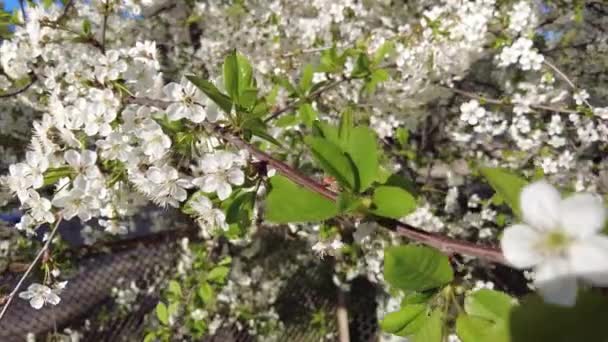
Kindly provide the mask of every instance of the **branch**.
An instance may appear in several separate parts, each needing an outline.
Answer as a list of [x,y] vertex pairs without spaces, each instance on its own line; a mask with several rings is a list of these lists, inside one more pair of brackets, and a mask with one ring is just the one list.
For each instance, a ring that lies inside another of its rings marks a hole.
[[[380,217],[375,217],[376,221],[383,227],[411,240],[433,247],[448,255],[459,254],[472,256],[492,262],[509,266],[500,249],[494,247],[481,245],[448,237],[437,233],[431,233],[397,220]],[[267,153],[258,149],[249,143],[216,125],[210,124],[205,124],[205,128],[214,133],[237,148],[246,150],[254,157],[265,162],[274,168],[284,176],[300,186],[317,193],[334,202],[338,201],[338,193],[331,190],[282,161],[276,159]],[[166,108],[172,102],[143,98],[130,98],[128,102],[142,105],[153,106],[160,108]]]
[[31,79],[29,83],[20,89],[16,90],[12,92],[4,93],[0,93],[0,98],[6,98],[18,95],[26,91],[37,81],[37,77],[35,74],[31,74]]
[[48,249],[58,229],[59,225],[62,220],[61,215],[57,220],[48,237],[45,243],[29,266],[25,272],[21,277],[19,281],[13,290],[8,296],[6,303],[0,313],[0,321],[1,321],[13,299],[23,284],[25,280],[29,275],[37,263],[44,254]]
[[[394,232],[411,240],[420,242],[438,249],[447,254],[463,254],[478,257],[489,261],[508,265],[504,257],[499,249],[487,246],[483,246],[468,242],[448,237],[435,233],[430,233],[397,220],[378,217],[376,217],[377,222],[382,226]],[[274,158],[238,137],[224,133],[223,138],[233,145],[241,149],[246,149],[252,155],[258,159],[267,163],[273,167],[283,175],[295,183],[319,194],[335,202],[338,198],[338,194],[320,184],[314,180],[302,174],[297,170],[283,162]]]

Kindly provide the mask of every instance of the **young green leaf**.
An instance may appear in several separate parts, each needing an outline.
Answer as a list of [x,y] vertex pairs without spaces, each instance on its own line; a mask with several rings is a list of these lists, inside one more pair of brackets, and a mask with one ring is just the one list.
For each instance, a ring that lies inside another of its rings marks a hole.
[[230,268],[223,266],[218,266],[214,268],[207,274],[207,281],[214,282],[223,283],[226,279],[226,278],[230,271]]
[[342,185],[350,189],[358,190],[359,186],[355,166],[352,160],[343,152],[341,148],[330,141],[319,137],[309,136],[304,139],[306,143],[310,148],[315,160],[323,170],[332,176]]
[[408,305],[400,309],[399,311],[391,312],[384,316],[380,324],[381,329],[386,332],[401,336],[405,336],[409,335],[414,332],[404,331],[404,329],[411,323],[420,315],[424,315],[427,306],[422,304],[416,304],[412,305]]
[[412,212],[416,209],[416,199],[408,192],[402,188],[391,186],[379,186],[374,191],[372,198],[372,213],[380,216],[398,219]]
[[439,309],[435,309],[424,323],[420,328],[414,335],[412,339],[413,342],[443,342],[443,329],[444,325],[443,318],[443,313]]
[[222,93],[210,82],[201,78],[189,75],[185,77],[202,91],[215,103],[226,113],[230,114],[232,107],[232,101],[229,97]]
[[351,133],[354,127],[353,116],[352,109],[348,108],[342,113],[338,128],[338,136],[341,142],[348,142],[350,139]]
[[503,321],[507,319],[511,310],[515,303],[513,298],[502,292],[486,289],[481,289],[466,297],[465,302],[465,310],[469,315],[476,316],[496,322]]
[[355,127],[350,132],[347,144],[345,149],[347,153],[351,158],[356,167],[359,180],[359,191],[362,192],[368,189],[371,185],[377,179],[379,166],[379,150],[377,144],[376,134],[370,129],[366,127]]
[[506,342],[510,341],[509,334],[509,318],[511,310],[515,304],[512,298],[504,293],[487,289],[483,289],[475,292],[466,297],[465,302],[465,310],[467,314],[460,314],[456,323],[456,329],[457,333],[463,342],[491,341]]
[[210,284],[206,282],[202,282],[198,289],[197,293],[200,299],[206,304],[207,304],[213,301],[215,297],[215,294],[213,289]]
[[233,101],[245,108],[251,107],[255,102],[257,98],[257,90],[254,85],[253,74],[253,70],[250,64],[246,58],[235,50],[234,50],[225,58],[223,66],[224,85],[228,94]]
[[308,93],[312,86],[312,82],[314,74],[314,68],[312,64],[308,64],[304,67],[301,78],[299,82],[299,88],[300,92],[304,95]]
[[485,167],[480,169],[480,172],[493,188],[504,200],[510,207],[517,216],[520,216],[520,195],[522,188],[528,184],[527,181],[505,169],[501,168],[489,168]]
[[370,74],[370,63],[369,59],[365,53],[360,53],[357,58],[355,62],[355,64],[350,76],[353,78],[362,78]]
[[270,179],[270,189],[266,201],[266,219],[271,222],[279,223],[300,222],[309,222],[322,221],[333,217],[338,214],[338,208],[336,203],[316,193],[295,184],[288,179],[282,176],[275,176]]
[[298,115],[300,119],[306,126],[311,127],[312,127],[314,121],[317,119],[318,115],[310,103],[302,103],[298,108]]
[[366,83],[364,87],[364,91],[369,94],[370,94],[374,93],[378,85],[383,82],[388,81],[390,77],[388,73],[385,69],[377,69],[372,72],[368,78],[366,78]]
[[384,275],[387,282],[393,287],[405,290],[422,291],[440,287],[452,281],[453,277],[453,271],[447,257],[436,250],[425,246],[420,246],[409,245],[389,247],[385,250],[384,267]]
[[381,45],[375,52],[372,61],[373,65],[378,65],[384,58],[392,53],[395,49],[395,45],[393,41],[387,41]]
[[168,325],[169,323],[169,315],[167,307],[163,302],[159,302],[156,307],[155,312],[156,312],[156,316],[160,322],[164,325]]
[[168,290],[173,296],[177,297],[181,297],[182,295],[181,287],[179,283],[177,281],[173,280],[172,279],[169,283]]

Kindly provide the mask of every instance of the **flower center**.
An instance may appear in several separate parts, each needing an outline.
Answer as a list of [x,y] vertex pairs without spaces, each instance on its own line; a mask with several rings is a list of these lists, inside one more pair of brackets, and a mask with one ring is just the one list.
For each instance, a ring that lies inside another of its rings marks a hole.
[[541,244],[542,249],[549,253],[554,254],[559,254],[563,253],[573,240],[569,235],[562,231],[557,230],[551,232],[547,234]]

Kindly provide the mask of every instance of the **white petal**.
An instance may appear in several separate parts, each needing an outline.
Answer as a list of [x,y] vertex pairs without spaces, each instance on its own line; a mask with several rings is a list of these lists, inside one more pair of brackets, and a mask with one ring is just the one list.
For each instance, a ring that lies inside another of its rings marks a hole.
[[179,187],[175,188],[174,192],[172,195],[172,197],[181,202],[185,200],[187,197],[187,192],[182,188]]
[[65,152],[64,157],[67,163],[73,167],[79,167],[80,165],[80,154],[77,152],[73,150],[69,150]]
[[97,158],[97,154],[94,151],[86,150],[82,152],[81,157],[82,158],[81,162],[83,166],[90,166],[95,164]]
[[562,228],[574,236],[583,237],[597,233],[603,229],[606,219],[606,211],[600,199],[593,195],[581,193],[573,195],[563,200],[560,205],[560,223]]
[[228,152],[225,152],[221,151],[223,152],[218,152],[216,155],[217,161],[221,170],[227,170],[232,166],[233,160],[233,154]]
[[524,222],[535,228],[543,230],[552,230],[557,228],[559,223],[559,214],[561,199],[559,192],[551,185],[545,181],[541,180],[533,183],[525,187],[521,192],[520,201],[521,210]]
[[57,305],[60,301],[61,300],[59,296],[56,294],[52,292],[48,294],[46,300],[47,302],[53,305]]
[[31,298],[30,303],[31,307],[38,310],[39,309],[41,309],[44,304],[44,300],[43,297],[38,295]]
[[242,185],[244,182],[244,174],[242,170],[235,168],[231,168],[227,173],[227,178],[230,183],[239,186],[237,185]]
[[511,226],[505,229],[501,241],[501,247],[506,260],[511,264],[517,268],[529,268],[541,262],[543,258],[537,247],[538,242],[542,237],[542,233],[539,232],[526,225],[521,224]]
[[183,105],[179,103],[172,103],[167,109],[167,114],[169,119],[173,121],[179,120],[179,119],[183,118],[185,113],[185,109]]
[[23,299],[27,299],[26,300],[31,298],[35,295],[34,294],[33,292],[28,290],[29,291],[26,291],[20,292],[18,296]]
[[578,286],[576,278],[571,272],[570,266],[566,260],[562,259],[554,259],[541,264],[536,270],[534,283],[537,287],[544,300],[549,303],[564,306],[574,306],[576,299]]
[[200,187],[203,192],[208,192],[206,193],[214,192],[217,190],[220,185],[220,183],[223,183],[220,178],[215,175],[211,174],[212,175],[207,175],[202,177],[202,182],[201,187]]
[[163,91],[168,98],[172,100],[180,100],[182,96],[182,89],[183,89],[181,85],[176,83],[170,83],[165,86],[164,85]]
[[608,286],[608,236],[597,235],[588,237],[584,240],[573,243],[569,250],[570,256],[570,261],[574,272],[580,277],[597,286]]
[[229,197],[232,191],[232,189],[229,183],[225,182],[221,182],[218,186],[217,191],[218,198],[221,200],[224,200]]

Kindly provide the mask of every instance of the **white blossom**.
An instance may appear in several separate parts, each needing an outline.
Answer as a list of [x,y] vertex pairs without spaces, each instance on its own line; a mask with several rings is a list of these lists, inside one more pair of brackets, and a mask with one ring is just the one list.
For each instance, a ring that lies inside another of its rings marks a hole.
[[570,306],[574,305],[577,293],[578,281],[584,281],[594,285],[603,286],[608,285],[608,237],[601,234],[606,218],[606,210],[600,200],[591,194],[578,193],[561,200],[560,193],[552,186],[545,181],[538,181],[525,187],[522,191],[520,200],[523,223],[510,226],[504,231],[501,244],[505,257],[514,267],[521,268],[533,267],[535,272],[535,284],[546,301],[556,304]]
[[42,308],[45,303],[55,305],[59,304],[61,299],[56,293],[56,291],[44,285],[34,283],[29,285],[28,289],[19,293],[19,297],[29,301],[31,307],[38,310]]

